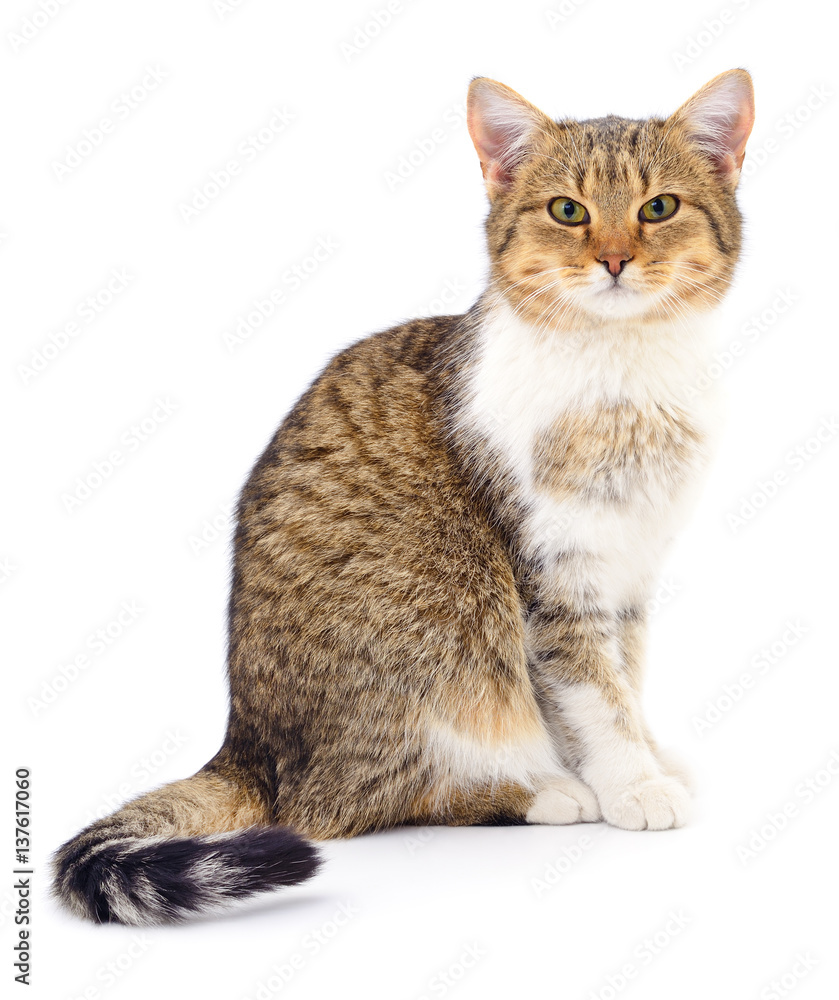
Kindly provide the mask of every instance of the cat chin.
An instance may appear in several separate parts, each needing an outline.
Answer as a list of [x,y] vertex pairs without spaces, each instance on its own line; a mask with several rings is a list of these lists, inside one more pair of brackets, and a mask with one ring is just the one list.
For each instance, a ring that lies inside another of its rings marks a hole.
[[585,297],[580,303],[581,307],[590,315],[604,321],[611,319],[642,318],[646,315],[653,316],[655,312],[655,299],[649,293],[625,287],[616,288],[612,287],[593,292]]

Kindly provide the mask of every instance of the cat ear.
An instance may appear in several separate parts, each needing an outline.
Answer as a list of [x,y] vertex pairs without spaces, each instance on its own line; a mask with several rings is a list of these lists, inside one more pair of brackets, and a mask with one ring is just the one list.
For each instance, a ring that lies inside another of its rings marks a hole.
[[554,124],[544,114],[506,85],[484,77],[473,78],[467,98],[467,124],[470,135],[479,157],[488,192],[491,198],[499,191],[511,187],[517,169],[526,158],[530,149],[530,136],[535,130],[549,128]]
[[704,86],[672,115],[670,121],[678,120],[686,126],[692,138],[712,162],[721,180],[735,187],[744,158],[746,144],[752,129],[755,117],[753,88],[750,75],[743,69],[734,69],[718,75]]

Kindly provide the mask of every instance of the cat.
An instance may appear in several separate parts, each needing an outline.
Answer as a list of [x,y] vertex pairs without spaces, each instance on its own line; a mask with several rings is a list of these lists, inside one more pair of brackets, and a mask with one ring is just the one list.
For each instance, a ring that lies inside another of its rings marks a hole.
[[55,852],[54,892],[73,912],[98,922],[145,924],[173,921],[276,886],[298,884],[315,873],[321,861],[313,840],[347,837],[398,825],[605,822],[629,830],[663,830],[685,824],[690,803],[684,776],[648,733],[640,705],[646,608],[667,545],[694,501],[719,426],[713,392],[686,392],[708,364],[715,311],[731,281],[742,241],[735,189],[755,114],[751,78],[739,68],[716,76],[668,118],[552,120],[506,85],[478,76],[469,85],[466,125],[478,154],[490,203],[486,226],[490,263],[488,288],[465,314],[414,320],[362,339],[335,356],[292,408],[254,468],[239,499],[229,617],[230,718],[222,748],[197,774],[150,792],[91,825]]

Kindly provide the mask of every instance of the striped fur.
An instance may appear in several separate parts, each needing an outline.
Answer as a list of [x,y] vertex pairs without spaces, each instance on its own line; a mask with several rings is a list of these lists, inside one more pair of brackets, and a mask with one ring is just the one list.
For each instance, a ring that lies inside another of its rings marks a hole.
[[[553,121],[501,83],[478,78],[470,87],[468,120],[492,204],[486,225],[492,273],[487,291],[465,315],[413,321],[366,338],[335,356],[286,417],[248,479],[239,502],[229,623],[230,717],[222,749],[199,774],[150,793],[84,830],[55,855],[55,892],[73,911],[96,920],[138,924],[171,920],[312,875],[319,862],[311,840],[350,836],[401,824],[567,823],[602,819],[629,829],[663,829],[685,823],[689,797],[678,768],[655,746],[640,707],[646,603],[668,543],[687,516],[709,457],[718,420],[712,394],[684,393],[708,365],[713,313],[731,281],[741,242],[734,188],[753,116],[749,76],[738,69],[715,79],[668,119]],[[565,226],[548,209],[557,197],[577,200],[589,214],[585,225]],[[663,193],[678,198],[678,211],[667,220],[642,222],[640,206]]]

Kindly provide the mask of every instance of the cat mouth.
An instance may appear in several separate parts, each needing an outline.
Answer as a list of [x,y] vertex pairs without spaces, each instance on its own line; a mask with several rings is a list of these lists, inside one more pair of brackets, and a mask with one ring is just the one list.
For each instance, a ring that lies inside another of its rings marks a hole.
[[612,317],[616,319],[639,315],[647,310],[649,306],[648,295],[645,290],[633,287],[621,280],[616,280],[591,290],[589,301],[591,311],[604,318]]
[[639,294],[638,290],[629,286],[620,280],[620,276],[618,276],[611,282],[597,290],[598,296],[606,296],[612,298],[618,297],[625,298],[637,296]]

